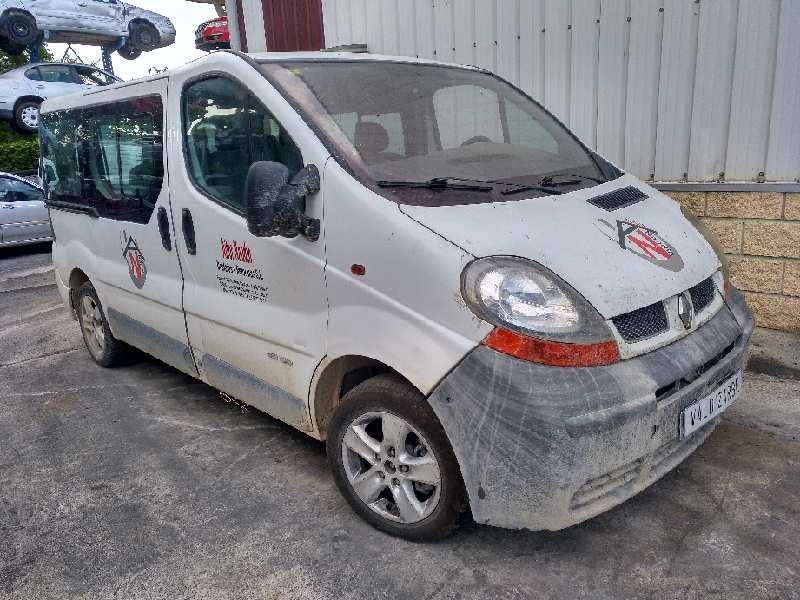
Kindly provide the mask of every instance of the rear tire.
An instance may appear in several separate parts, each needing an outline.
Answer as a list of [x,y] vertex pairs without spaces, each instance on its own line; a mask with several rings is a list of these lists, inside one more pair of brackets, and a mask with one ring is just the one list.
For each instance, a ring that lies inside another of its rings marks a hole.
[[22,12],[10,12],[5,20],[5,29],[6,35],[10,43],[17,46],[27,47],[40,41],[42,36],[37,27],[35,19],[29,14]]
[[142,53],[142,50],[138,48],[132,47],[128,41],[126,44],[119,48],[117,52],[123,58],[127,60],[134,60],[140,57]]
[[93,285],[88,281],[81,286],[76,295],[75,306],[84,341],[91,357],[99,366],[110,367],[120,363],[127,351],[125,344],[115,338],[112,334],[99,299]]
[[20,133],[29,135],[34,134],[38,131],[39,121],[39,111],[41,102],[32,100],[19,103],[15,109],[14,114],[14,120],[13,124],[15,129]]
[[389,534],[412,541],[433,541],[442,539],[454,531],[467,508],[466,495],[459,467],[445,432],[423,395],[396,375],[384,374],[365,381],[346,394],[331,421],[327,442],[327,453],[337,486],[355,512],[376,528]]

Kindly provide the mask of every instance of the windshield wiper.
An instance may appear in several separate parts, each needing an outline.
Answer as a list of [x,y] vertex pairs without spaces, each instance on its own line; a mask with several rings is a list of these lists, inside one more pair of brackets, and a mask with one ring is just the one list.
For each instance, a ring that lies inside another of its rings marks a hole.
[[423,181],[401,180],[380,180],[376,181],[376,185],[383,187],[413,188],[440,189],[479,191],[485,191],[487,192],[493,190],[492,186],[482,185],[478,183],[472,184],[452,183],[450,180],[455,178],[438,177]]
[[[540,179],[538,183],[543,186],[557,186],[570,185],[578,183],[582,180],[589,180],[598,183],[605,183],[607,180],[597,178],[579,174],[571,173],[567,173],[565,174],[559,174],[546,176]],[[569,179],[557,181],[556,178],[562,178],[565,177]]]
[[465,178],[455,177],[448,177],[443,179],[459,181],[471,181],[477,184],[491,184],[496,185],[511,186],[511,189],[507,189],[500,192],[503,195],[508,195],[531,190],[541,191],[553,195],[559,195],[564,193],[556,189],[538,184],[526,184],[507,181],[495,180],[485,180]]

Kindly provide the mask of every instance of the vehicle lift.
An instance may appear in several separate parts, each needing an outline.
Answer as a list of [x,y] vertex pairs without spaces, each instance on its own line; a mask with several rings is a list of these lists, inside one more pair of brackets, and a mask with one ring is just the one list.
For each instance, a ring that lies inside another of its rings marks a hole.
[[[111,58],[111,54],[123,46],[127,39],[120,37],[114,44],[101,46],[101,52],[103,69],[114,76],[113,64]],[[30,64],[37,64],[41,62],[40,55],[41,45],[48,37],[48,32],[44,32],[44,40],[33,44],[27,48]],[[62,57],[61,62],[65,62],[67,58],[70,54],[82,64],[83,60],[71,44],[67,44],[67,46]]]

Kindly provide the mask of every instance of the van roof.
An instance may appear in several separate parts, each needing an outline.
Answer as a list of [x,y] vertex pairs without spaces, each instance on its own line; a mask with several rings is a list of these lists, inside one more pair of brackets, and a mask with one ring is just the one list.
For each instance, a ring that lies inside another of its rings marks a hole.
[[85,105],[95,100],[100,103],[105,100],[104,96],[110,95],[112,102],[115,91],[149,82],[167,79],[192,65],[212,60],[220,55],[227,55],[248,61],[261,63],[272,62],[304,61],[347,62],[355,61],[364,62],[387,62],[410,63],[459,67],[468,69],[481,70],[476,67],[412,57],[363,53],[318,51],[314,52],[283,52],[245,53],[229,50],[223,50],[205,55],[186,64],[161,73],[132,80],[64,96],[60,96],[46,100],[42,107],[42,114],[54,111]]

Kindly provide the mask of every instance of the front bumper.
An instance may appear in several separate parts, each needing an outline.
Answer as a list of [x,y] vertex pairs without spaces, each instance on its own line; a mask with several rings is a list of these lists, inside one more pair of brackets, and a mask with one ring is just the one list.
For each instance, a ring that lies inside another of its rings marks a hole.
[[680,439],[679,413],[745,365],[748,344],[754,321],[742,295],[732,287],[729,302],[708,322],[688,336],[653,352],[608,366],[585,368],[559,368],[522,361],[479,345],[434,390],[428,399],[449,437],[462,471],[475,521],[510,528],[557,530],[584,521],[628,499],[670,471],[696,449],[717,425],[719,417],[685,439]]

